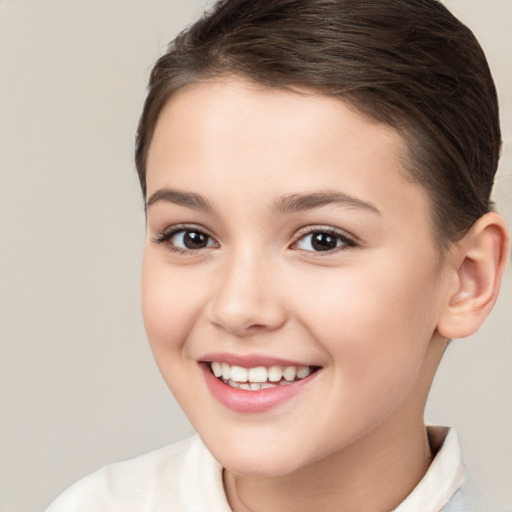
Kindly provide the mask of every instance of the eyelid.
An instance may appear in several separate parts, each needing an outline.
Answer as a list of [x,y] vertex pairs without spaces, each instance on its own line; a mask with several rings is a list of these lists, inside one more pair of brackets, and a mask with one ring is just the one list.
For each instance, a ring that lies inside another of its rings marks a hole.
[[[220,245],[216,239],[210,232],[210,231],[203,226],[196,224],[177,224],[169,226],[152,237],[152,242],[158,244],[166,244],[176,234],[183,231],[192,231],[199,232],[205,235],[215,242],[216,245]],[[186,254],[196,253],[207,248],[195,249],[184,249],[167,244],[170,251]]]
[[[318,232],[330,234],[340,238],[345,244],[335,249],[324,251],[303,251],[313,253],[320,256],[331,254],[338,251],[356,247],[360,244],[357,237],[342,230],[331,226],[321,225],[310,225],[302,228],[296,232],[289,246],[292,250],[302,238],[313,233],[318,233]],[[182,231],[196,231],[202,233],[211,239],[218,247],[220,244],[207,228],[198,224],[189,224],[183,223],[169,226],[152,237],[153,243],[160,244],[166,244],[173,236]],[[197,249],[185,249],[174,246],[167,243],[169,251],[187,254],[193,254],[208,248],[208,247]]]
[[315,255],[325,255],[332,254],[340,250],[345,250],[348,248],[353,248],[358,246],[359,242],[358,238],[341,229],[330,226],[322,225],[312,225],[300,229],[294,236],[290,246],[293,249],[302,238],[313,233],[327,233],[338,237],[344,241],[345,245],[341,247],[326,251],[305,251],[308,252],[315,253]]

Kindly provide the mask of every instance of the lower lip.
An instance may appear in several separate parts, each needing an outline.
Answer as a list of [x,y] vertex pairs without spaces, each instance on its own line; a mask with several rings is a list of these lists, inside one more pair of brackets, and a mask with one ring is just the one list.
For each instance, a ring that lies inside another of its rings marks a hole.
[[267,411],[279,405],[297,395],[315,376],[317,372],[311,374],[310,376],[287,385],[278,385],[274,387],[260,390],[252,391],[235,388],[224,383],[212,374],[209,368],[206,364],[200,364],[207,385],[212,395],[224,406],[236,412],[247,413],[259,413]]

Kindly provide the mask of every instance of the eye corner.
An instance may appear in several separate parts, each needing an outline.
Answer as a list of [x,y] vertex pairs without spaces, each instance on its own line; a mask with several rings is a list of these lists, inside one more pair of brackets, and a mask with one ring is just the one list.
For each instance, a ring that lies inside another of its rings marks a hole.
[[164,245],[168,251],[179,254],[190,255],[195,255],[206,250],[219,247],[220,245],[214,237],[203,227],[195,225],[180,224],[167,227],[166,229],[162,230],[151,237],[151,241],[158,245]]
[[308,253],[312,253],[316,255],[328,255],[353,248],[359,247],[359,243],[356,237],[349,235],[343,231],[332,227],[322,226],[311,226],[299,231],[289,247],[294,250],[299,250]]

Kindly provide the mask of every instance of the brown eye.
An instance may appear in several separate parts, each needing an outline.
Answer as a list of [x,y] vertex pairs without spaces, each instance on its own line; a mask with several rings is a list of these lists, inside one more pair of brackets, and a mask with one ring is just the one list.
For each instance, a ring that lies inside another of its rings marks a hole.
[[200,231],[194,230],[181,230],[174,233],[169,239],[169,243],[176,248],[187,250],[196,250],[214,246],[215,244],[213,240],[206,234]]
[[331,251],[346,246],[354,246],[354,242],[340,233],[317,230],[309,233],[301,237],[296,244],[297,248],[305,251],[322,252]]
[[311,245],[316,251],[320,251],[331,250],[337,247],[338,239],[334,236],[330,234],[324,233],[313,233],[311,239]]

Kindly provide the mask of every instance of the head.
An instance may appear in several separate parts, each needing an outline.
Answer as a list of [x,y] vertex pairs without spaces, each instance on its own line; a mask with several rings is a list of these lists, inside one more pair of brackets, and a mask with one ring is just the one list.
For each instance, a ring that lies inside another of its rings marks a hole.
[[409,178],[422,185],[429,194],[434,235],[440,251],[450,242],[460,239],[475,221],[490,210],[490,196],[500,152],[501,141],[496,90],[483,52],[472,32],[436,0],[393,0],[377,2],[361,2],[354,0],[297,1],[283,0],[256,2],[249,0],[219,1],[210,12],[175,39],[153,68],[148,95],[138,130],[136,162],[143,192],[145,195],[147,155],[160,111],[174,93],[186,85],[214,77],[236,75],[272,88],[295,90],[310,90],[348,102],[364,115],[394,127],[403,136],[407,147],[404,162]]
[[[193,424],[221,463],[239,474],[284,475],[349,450],[366,438],[367,453],[380,453],[382,442],[422,426],[422,412],[430,384],[448,339],[474,333],[494,304],[507,248],[506,230],[499,216],[489,212],[489,196],[499,155],[500,139],[495,91],[485,58],[473,35],[437,2],[428,0],[365,2],[346,0],[229,0],[218,3],[213,10],[178,37],[154,67],[138,134],[136,159],[147,208],[148,227],[143,270],[143,310],[148,337],[161,372]],[[270,369],[312,372],[304,378],[292,377],[293,384],[259,392],[248,399],[244,389],[233,391],[213,375],[221,362],[225,380],[265,368],[265,380],[270,382]],[[353,460],[361,460],[361,450],[352,452]]]

